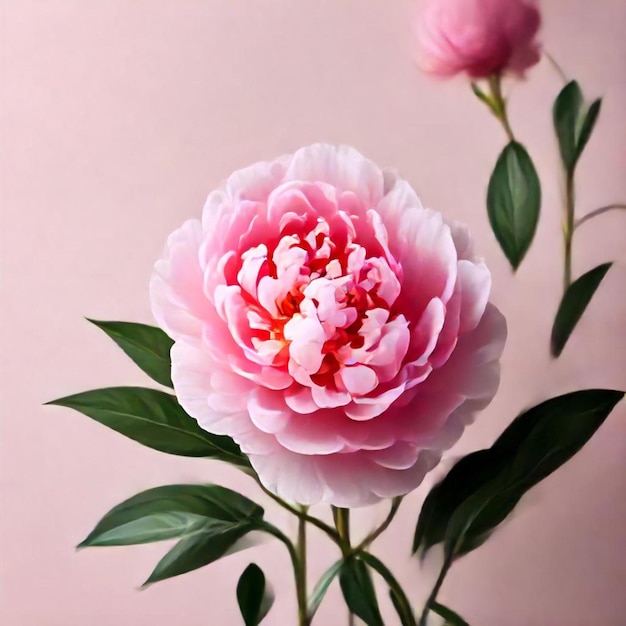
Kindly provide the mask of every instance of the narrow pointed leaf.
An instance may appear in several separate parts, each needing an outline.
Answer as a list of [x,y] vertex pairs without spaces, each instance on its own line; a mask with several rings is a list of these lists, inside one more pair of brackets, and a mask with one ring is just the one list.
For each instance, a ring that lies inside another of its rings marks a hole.
[[469,626],[468,622],[467,622],[457,613],[444,605],[438,602],[433,602],[431,605],[431,610],[446,620],[446,625],[455,626]]
[[314,615],[315,615],[329,587],[340,571],[343,564],[343,560],[338,560],[322,575],[315,587],[308,602],[307,614],[310,621]]
[[167,453],[185,456],[214,458],[244,466],[248,465],[247,459],[241,452],[233,440],[228,437],[210,434],[198,426],[197,422],[184,411],[174,396],[157,390],[135,387],[113,387],[85,392],[52,401],[47,404],[63,406],[77,410],[98,422],[146,446]]
[[578,160],[583,152],[589,140],[600,112],[601,106],[601,99],[597,99],[590,105],[580,129],[577,139],[576,160]]
[[[592,389],[573,392],[550,399],[530,409],[518,417],[496,442],[493,446],[515,450],[507,474],[509,484],[518,484],[528,487],[533,486],[555,471],[574,456],[595,433],[624,395],[623,391],[599,389]],[[517,446],[513,442],[513,437],[519,438]]]
[[350,611],[363,620],[369,626],[384,626],[380,612],[373,583],[367,566],[362,560],[352,557],[344,562],[340,572],[340,584],[345,601]]
[[533,240],[539,217],[541,201],[541,191],[539,179],[532,161],[525,148],[517,142],[512,141],[504,149],[499,157],[489,182],[487,197],[487,208],[491,227],[504,253],[514,270],[518,268]]
[[569,338],[604,277],[613,263],[605,263],[587,272],[571,284],[563,296],[553,325],[551,339],[551,352],[553,357],[558,357],[561,353]]
[[131,545],[182,537],[210,530],[225,530],[231,526],[247,521],[260,520],[263,515],[263,509],[252,501],[233,491],[217,485],[194,485],[176,484],[149,489],[132,497],[113,508],[106,514],[79,547],[98,546]]
[[578,155],[578,130],[580,122],[580,115],[583,104],[583,96],[579,84],[575,81],[570,81],[561,91],[557,97],[553,109],[553,122],[559,145],[562,161],[569,172],[573,171]]
[[414,616],[408,613],[406,608],[403,603],[399,597],[397,591],[392,588],[389,591],[389,596],[393,606],[395,610],[399,617],[401,626],[415,626],[415,621]]
[[259,566],[252,562],[244,571],[239,580],[236,591],[238,603],[244,622],[245,626],[257,626],[268,613],[274,601],[274,597],[271,589],[266,584],[265,575]]
[[174,343],[167,334],[157,327],[136,323],[108,321],[87,320],[102,330],[151,378],[164,386],[172,388],[170,350]]
[[251,531],[259,530],[258,524],[253,521],[245,521],[226,527],[211,527],[197,533],[187,536],[177,543],[159,562],[148,579],[144,582],[144,587],[159,581],[186,573],[209,564],[246,546],[239,541]]

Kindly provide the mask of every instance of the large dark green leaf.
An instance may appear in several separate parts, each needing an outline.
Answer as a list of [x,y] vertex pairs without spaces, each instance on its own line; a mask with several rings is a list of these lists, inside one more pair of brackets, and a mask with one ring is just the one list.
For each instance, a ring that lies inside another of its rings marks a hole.
[[426,549],[445,540],[447,555],[457,557],[478,547],[509,514],[527,491],[571,459],[593,435],[623,396],[624,392],[598,389],[574,392],[548,400],[519,415],[502,434],[490,449],[472,453],[457,463],[442,482],[435,486],[428,497],[418,523],[413,549]]
[[274,597],[272,591],[266,584],[265,576],[261,568],[252,562],[242,574],[237,585],[237,597],[238,603],[244,622],[245,626],[257,626],[268,613],[274,601]]
[[[555,471],[576,454],[595,433],[624,395],[624,391],[596,389],[574,392],[550,399],[532,408],[518,417],[493,445],[516,451],[511,460],[508,481],[510,485],[519,484],[533,486]],[[514,438],[518,440],[517,446],[513,443]]]
[[553,325],[551,339],[551,352],[554,357],[559,357],[566,343],[596,291],[612,263],[605,263],[587,272],[571,284],[563,296]]
[[498,467],[492,478],[484,483],[477,491],[459,505],[451,517],[446,530],[446,552],[458,557],[479,546],[510,513],[524,494],[531,488],[555,471],[576,454],[597,430],[624,395],[621,391],[596,389],[574,392],[548,400],[520,415],[495,443],[492,449],[499,449],[508,456],[509,460],[505,468]]
[[111,321],[100,321],[87,319],[101,329],[149,376],[157,382],[167,387],[172,388],[170,351],[174,342],[159,328],[143,324]]
[[135,387],[114,387],[84,392],[47,403],[74,409],[92,418],[102,424],[144,445],[163,452],[185,456],[214,458],[245,466],[248,461],[230,437],[213,435],[200,428],[195,420],[184,411],[174,396],[157,390]]
[[344,561],[339,575],[342,592],[349,610],[360,618],[369,626],[384,626],[380,612],[373,583],[367,565],[360,559],[353,557]]
[[561,91],[557,97],[553,109],[553,122],[559,145],[562,160],[567,172],[571,175],[591,135],[601,108],[601,99],[596,99],[586,111],[583,95],[579,85],[576,81],[570,81]]
[[236,524],[262,518],[263,509],[247,498],[229,489],[215,485],[199,485],[177,484],[149,489],[132,497],[113,508],[106,514],[79,547],[125,545],[138,544],[183,537],[209,530],[225,530]]
[[488,449],[474,452],[464,457],[457,462],[442,481],[434,486],[424,501],[418,520],[413,542],[413,553],[421,549],[423,558],[430,548],[444,540],[448,521],[460,503],[478,490],[485,482],[489,480],[505,466],[507,459],[499,450]]
[[500,154],[489,182],[487,197],[488,214],[492,229],[503,251],[515,271],[525,255],[534,237],[540,212],[541,198],[540,182],[530,156],[524,147],[516,141],[511,141]]

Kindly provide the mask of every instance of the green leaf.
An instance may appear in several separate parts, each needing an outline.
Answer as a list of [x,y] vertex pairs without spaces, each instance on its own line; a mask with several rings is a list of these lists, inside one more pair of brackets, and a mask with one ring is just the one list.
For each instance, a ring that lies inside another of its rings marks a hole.
[[571,176],[581,155],[588,142],[596,123],[601,107],[601,99],[596,99],[586,111],[582,92],[579,85],[576,81],[571,81],[561,91],[557,97],[553,109],[553,122],[559,145],[562,160],[566,170]]
[[415,620],[412,615],[407,614],[407,609],[404,605],[395,589],[391,588],[389,590],[389,596],[393,606],[395,610],[399,617],[401,626],[415,626]]
[[534,166],[525,148],[516,141],[511,141],[500,154],[489,182],[487,197],[487,208],[491,227],[503,251],[515,271],[520,265],[534,237],[540,212],[541,196],[540,183]]
[[624,395],[624,391],[597,389],[574,392],[550,399],[532,408],[519,416],[493,445],[513,449],[513,436],[520,439],[510,463],[508,481],[511,486],[520,485],[528,488],[535,485],[552,473],[574,456],[595,433]]
[[507,517],[527,491],[559,468],[576,454],[598,429],[624,395],[621,391],[593,389],[563,395],[544,402],[518,416],[490,449],[500,451],[508,457],[506,467],[496,466],[492,477],[456,508],[447,525],[445,547],[446,553],[455,557],[465,554],[481,544],[500,523]]
[[167,334],[157,327],[136,323],[108,321],[87,320],[102,330],[149,376],[157,382],[167,387],[173,388],[170,372],[171,368],[170,350],[174,343]]
[[526,411],[516,418],[489,449],[475,452],[461,459],[441,482],[432,489],[425,502],[417,525],[413,548],[426,550],[438,543],[445,542],[446,553],[452,558],[461,556],[481,545],[502,521],[506,519],[526,492],[571,459],[593,435],[625,394],[620,391],[593,389],[570,393],[546,401]]
[[444,605],[436,601],[431,604],[431,610],[435,613],[442,617],[446,620],[446,625],[455,626],[469,626],[468,622],[467,622],[457,613]]
[[577,138],[581,108],[584,102],[582,93],[579,84],[573,80],[566,85],[558,95],[553,108],[553,121],[559,145],[562,160],[567,170],[572,171],[576,163],[578,152],[577,146],[578,142]]
[[551,352],[553,357],[559,357],[566,343],[611,265],[613,263],[605,263],[591,270],[580,277],[569,286],[562,299],[553,325],[551,339]]
[[456,508],[466,499],[473,494],[487,481],[502,470],[507,462],[507,458],[499,449],[488,449],[474,452],[460,459],[451,469],[445,478],[432,489],[426,498],[419,515],[413,542],[413,554],[422,548],[422,559],[430,548],[444,540],[448,523]]
[[251,563],[242,574],[239,580],[236,592],[239,606],[244,622],[245,626],[257,626],[268,613],[274,601],[274,597],[272,591],[266,585],[266,581],[264,573],[255,563]]
[[384,626],[380,612],[373,583],[367,565],[361,560],[353,557],[344,561],[339,575],[342,592],[349,610],[360,618],[369,626]]
[[90,417],[100,423],[148,447],[167,453],[185,456],[214,458],[245,466],[249,465],[247,460],[233,440],[228,437],[210,434],[198,426],[197,422],[184,411],[174,396],[157,390],[135,387],[113,387],[81,393],[52,401],[46,404],[63,406],[74,409]]
[[312,593],[308,603],[307,614],[310,621],[314,615],[315,615],[330,585],[335,578],[339,573],[343,564],[343,560],[338,560],[324,573],[317,583]]
[[144,586],[194,570],[209,564],[246,546],[239,542],[247,534],[255,530],[260,530],[259,524],[252,520],[228,526],[212,526],[184,538],[175,545],[159,562],[143,586]]
[[579,132],[577,142],[577,159],[580,157],[589,140],[600,112],[602,99],[597,99],[590,105]]
[[247,498],[229,489],[215,485],[200,485],[176,484],[149,489],[132,497],[113,508],[106,514],[79,547],[132,545],[184,537],[206,531],[223,531],[234,525],[262,518],[264,512],[262,508]]

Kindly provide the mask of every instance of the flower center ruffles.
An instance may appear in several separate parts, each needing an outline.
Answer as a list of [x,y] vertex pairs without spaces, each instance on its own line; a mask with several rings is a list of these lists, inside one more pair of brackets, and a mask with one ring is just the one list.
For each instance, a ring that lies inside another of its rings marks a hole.
[[389,249],[386,232],[379,214],[373,209],[363,210],[357,197],[349,192],[338,193],[333,187],[321,183],[301,184],[284,184],[270,195],[265,211],[255,211],[246,230],[219,260],[216,270],[224,277],[214,294],[216,308],[248,360],[287,373],[292,381],[310,390],[311,405],[305,410],[298,404],[299,412],[311,412],[320,408],[342,407],[361,399],[398,376],[410,342],[409,320],[398,310],[397,302],[401,291],[402,268]]

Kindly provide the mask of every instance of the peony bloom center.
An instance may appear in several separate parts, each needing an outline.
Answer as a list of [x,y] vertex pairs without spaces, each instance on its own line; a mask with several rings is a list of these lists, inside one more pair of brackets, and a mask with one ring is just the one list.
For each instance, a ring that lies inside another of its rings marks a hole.
[[273,368],[311,390],[312,408],[344,406],[394,378],[398,373],[408,348],[410,336],[407,319],[395,306],[401,289],[402,267],[389,250],[386,231],[379,214],[370,208],[364,219],[326,201],[326,211],[318,212],[307,200],[307,195],[328,200],[321,185],[311,185],[303,189],[288,189],[275,195],[272,201],[285,207],[276,231],[270,239],[263,221],[253,222],[237,250],[226,253],[221,259],[225,283],[216,290],[218,311],[228,325],[233,337],[252,361]]

